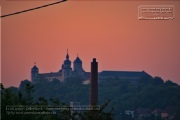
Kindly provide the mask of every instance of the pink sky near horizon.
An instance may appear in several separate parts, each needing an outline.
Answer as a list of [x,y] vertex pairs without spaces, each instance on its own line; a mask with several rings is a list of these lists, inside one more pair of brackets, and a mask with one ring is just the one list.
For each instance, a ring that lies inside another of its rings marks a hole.
[[[95,1],[91,2],[79,1],[68,1],[60,4],[25,13],[20,14],[1,19],[1,43],[1,80],[5,87],[14,86],[19,86],[20,82],[25,79],[30,79],[30,71],[35,61],[40,73],[52,72],[56,72],[60,69],[65,57],[67,48],[68,48],[71,62],[73,62],[78,53],[83,62],[84,71],[90,71],[90,63],[94,57],[96,58],[99,63],[99,71],[106,70],[138,71],[143,70],[153,76],[161,76],[165,81],[169,79],[179,84],[180,84],[180,55],[179,53],[180,49],[179,44],[180,46],[180,2],[176,1],[164,1],[160,2],[150,1],[146,2],[138,1],[112,1],[114,2],[106,1]],[[175,20],[138,20],[138,5],[153,5],[155,4],[162,5],[175,5]],[[6,14],[54,2],[54,1],[45,2],[45,1],[34,2],[5,1],[0,2],[2,15]]]

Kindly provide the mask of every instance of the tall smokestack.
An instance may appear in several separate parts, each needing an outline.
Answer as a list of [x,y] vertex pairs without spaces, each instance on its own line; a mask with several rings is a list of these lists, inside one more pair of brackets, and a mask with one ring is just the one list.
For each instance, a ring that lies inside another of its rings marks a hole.
[[96,62],[96,58],[93,58],[93,62],[91,62],[91,73],[90,88],[90,104],[91,106],[95,106],[98,105],[98,62]]

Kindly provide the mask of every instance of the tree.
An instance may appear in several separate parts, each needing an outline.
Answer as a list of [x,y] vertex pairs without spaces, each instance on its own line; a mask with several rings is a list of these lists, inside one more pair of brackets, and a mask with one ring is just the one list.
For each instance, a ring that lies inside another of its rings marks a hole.
[[[1,91],[2,93],[3,88],[4,90],[3,94],[1,94],[2,100],[2,120],[49,120],[58,120],[56,119],[63,120],[71,120],[69,119],[76,120],[84,120],[84,118],[87,118],[87,120],[93,117],[95,115],[93,114],[92,113],[92,111],[87,111],[83,113],[75,112],[72,115],[71,111],[70,106],[62,102],[58,99],[52,99],[52,98],[48,100],[43,97],[39,97],[38,100],[35,101],[33,97],[34,89],[34,85],[30,84],[32,83],[27,83],[25,87],[24,91],[21,91],[17,93],[19,94],[14,94],[11,90],[3,87],[3,85],[1,85]],[[104,112],[105,107],[109,104],[110,100],[103,105],[101,106],[99,111],[93,112],[96,113],[97,117],[97,120],[112,120],[112,110],[108,112]],[[70,108],[66,110],[59,110],[55,108]],[[38,113],[44,113],[49,113],[43,115]],[[9,106],[8,109],[7,108],[6,110],[7,106]],[[21,109],[21,110],[18,109],[22,108]]]
[[170,80],[166,80],[168,81],[165,81],[165,85],[170,86],[177,86],[179,85],[175,83]]
[[159,85],[164,83],[163,79],[160,78],[162,77],[156,77],[151,80],[151,84],[155,85]]
[[65,84],[69,85],[73,85],[82,84],[82,80],[84,80],[80,77],[70,77],[65,80]]

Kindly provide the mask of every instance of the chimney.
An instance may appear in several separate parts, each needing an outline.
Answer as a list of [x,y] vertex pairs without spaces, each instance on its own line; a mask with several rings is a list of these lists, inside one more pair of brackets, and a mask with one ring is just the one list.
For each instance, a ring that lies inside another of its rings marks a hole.
[[90,87],[90,105],[93,106],[97,106],[98,104],[98,62],[96,62],[96,58],[93,58],[93,62],[91,62],[91,72]]

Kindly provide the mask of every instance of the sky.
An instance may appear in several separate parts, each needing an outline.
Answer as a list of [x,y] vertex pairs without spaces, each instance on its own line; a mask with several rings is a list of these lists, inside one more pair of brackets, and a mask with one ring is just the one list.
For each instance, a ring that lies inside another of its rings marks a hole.
[[[130,71],[145,71],[153,77],[158,76],[165,80],[171,80],[179,84],[180,84],[180,46],[179,48],[180,42],[180,1],[109,1],[74,1],[70,0],[59,4],[29,12],[7,17],[1,19],[1,81],[5,87],[15,86],[18,87],[21,81],[26,79],[30,80],[30,73],[35,61],[40,73],[55,72],[60,70],[66,55],[67,49],[69,50],[70,59],[72,63],[78,55],[83,62],[83,67],[85,71],[90,71],[90,63],[94,57],[99,63],[99,71],[107,70]],[[175,5],[175,18],[172,20],[138,20],[138,5]],[[1,9],[1,14],[3,15],[43,5],[49,3],[56,2],[54,1],[20,1],[15,0],[7,1],[0,1]]]

